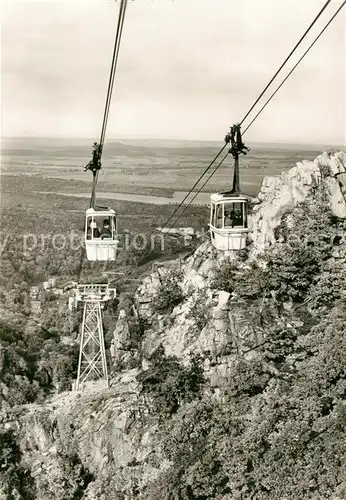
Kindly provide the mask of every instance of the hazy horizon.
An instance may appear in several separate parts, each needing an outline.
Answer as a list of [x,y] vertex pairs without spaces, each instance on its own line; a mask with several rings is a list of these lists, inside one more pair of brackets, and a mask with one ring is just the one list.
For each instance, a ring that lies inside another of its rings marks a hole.
[[[107,149],[107,143],[112,143],[116,142],[121,143],[130,143],[132,144],[136,142],[140,145],[147,143],[154,143],[157,145],[167,143],[173,143],[182,144],[186,143],[193,144],[199,144],[214,146],[220,146],[223,142],[222,138],[218,140],[216,139],[187,139],[176,137],[148,137],[144,136],[140,137],[119,136],[115,137],[110,137],[106,138],[104,149]],[[47,142],[48,141],[61,143],[68,142],[76,144],[91,145],[98,138],[86,137],[72,137],[36,136],[0,136],[1,141],[11,142],[26,141],[32,142],[37,141]],[[265,146],[312,147],[316,148],[323,147],[339,147],[346,148],[346,144],[341,144],[336,142],[324,143],[281,141],[257,141],[255,140],[250,142],[248,146]],[[247,143],[245,136],[243,141]]]
[[[107,131],[107,140],[149,138],[198,141],[222,141],[232,123],[240,121],[324,4],[324,0],[282,0],[240,1],[232,0],[204,0],[146,1],[129,1],[124,27]],[[36,1],[6,0],[1,6],[2,135],[9,137],[98,137],[100,133],[116,26],[120,2],[50,0]],[[329,144],[344,144],[346,140],[346,100],[345,87],[346,67],[345,32],[346,8],[344,8],[252,126],[244,139],[248,143]],[[327,8],[266,95],[244,123],[244,129],[267,98],[287,74],[341,4],[342,0],[333,0]]]

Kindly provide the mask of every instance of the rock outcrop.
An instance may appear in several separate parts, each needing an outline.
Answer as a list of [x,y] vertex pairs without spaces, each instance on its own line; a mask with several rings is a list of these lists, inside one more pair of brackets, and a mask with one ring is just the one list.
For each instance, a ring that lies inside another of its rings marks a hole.
[[313,195],[315,189],[323,183],[326,189],[329,205],[337,217],[346,218],[346,154],[342,152],[331,154],[325,152],[313,161],[301,161],[293,168],[277,177],[267,177],[263,179],[262,186],[257,198],[250,221],[252,245],[252,254],[257,255],[269,246],[275,244],[275,229],[279,224],[284,214],[298,204],[306,200],[309,195]]
[[134,348],[130,331],[130,326],[125,310],[121,309],[119,315],[116,327],[113,333],[113,338],[111,342],[110,351],[111,359],[114,366],[118,367],[122,367],[130,368],[138,363],[138,350]]

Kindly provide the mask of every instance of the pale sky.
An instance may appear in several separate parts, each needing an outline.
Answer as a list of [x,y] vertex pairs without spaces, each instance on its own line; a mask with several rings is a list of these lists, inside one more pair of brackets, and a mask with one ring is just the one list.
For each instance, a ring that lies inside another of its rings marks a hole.
[[[246,112],[321,8],[326,0],[129,0],[126,15],[106,139],[126,137],[222,140],[230,125],[242,119]],[[87,137],[99,139],[120,0],[55,0],[27,1],[3,0],[1,16],[1,98],[2,136]],[[246,135],[248,141],[346,144],[346,6],[339,14]],[[282,76],[286,74],[343,0],[333,0]]]

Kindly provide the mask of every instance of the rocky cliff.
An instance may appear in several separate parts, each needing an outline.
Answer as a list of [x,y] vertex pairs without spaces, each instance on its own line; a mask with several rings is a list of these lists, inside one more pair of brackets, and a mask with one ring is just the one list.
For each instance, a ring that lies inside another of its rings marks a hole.
[[[2,425],[18,434],[21,453],[21,466],[29,471],[35,484],[37,500],[80,498],[91,500],[109,500],[157,497],[146,492],[148,487],[168,472],[171,465],[161,448],[164,430],[155,412],[150,394],[144,393],[140,375],[150,370],[154,353],[161,347],[167,357],[174,356],[187,368],[193,359],[198,359],[206,381],[200,397],[209,399],[218,398],[232,376],[236,360],[252,361],[258,355],[256,347],[265,341],[264,329],[257,324],[248,301],[236,294],[211,286],[216,270],[229,257],[213,249],[209,242],[205,242],[197,250],[173,275],[169,263],[158,267],[157,271],[145,278],[136,293],[134,302],[136,313],[147,324],[134,348],[129,318],[121,311],[110,351],[114,373],[111,388],[107,390],[94,387],[83,393],[63,393],[42,405],[30,405],[16,408],[2,416]],[[337,218],[346,219],[346,154],[341,152],[332,154],[324,153],[313,162],[303,162],[277,178],[265,178],[255,203],[251,220],[252,229],[249,259],[235,259],[235,268],[250,271],[253,262],[269,247],[280,245],[276,231],[284,215],[300,203],[313,198],[317,189],[322,186],[326,203]],[[154,306],[157,295],[167,283],[179,286],[181,297],[178,304],[168,312],[158,313]],[[305,321],[291,312],[292,301],[283,302],[283,312],[279,312],[275,297],[263,299],[262,307],[270,303],[275,321],[289,316],[289,329],[295,336]],[[337,244],[333,265],[346,265],[346,242],[342,233]],[[9,494],[3,482],[1,499]],[[220,498],[251,498],[226,494]],[[217,498],[212,496],[191,496],[188,498]],[[278,367],[272,364],[269,369],[275,374]]]
[[315,190],[321,185],[325,186],[327,192],[326,201],[336,216],[346,218],[346,154],[342,152],[332,153],[325,152],[313,161],[306,161],[300,162],[290,170],[277,177],[264,177],[261,189],[256,199],[250,223],[252,228],[251,238],[253,243],[252,250],[254,254],[260,253],[269,245],[275,244],[275,229],[280,222],[284,214],[298,204],[306,200],[309,196],[313,196]]

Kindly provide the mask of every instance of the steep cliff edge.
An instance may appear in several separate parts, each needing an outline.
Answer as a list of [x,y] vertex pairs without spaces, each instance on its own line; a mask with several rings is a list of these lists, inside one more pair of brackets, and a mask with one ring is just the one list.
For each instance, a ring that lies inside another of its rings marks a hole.
[[[10,498],[10,489],[20,491],[18,470],[25,472],[32,496],[38,500],[61,499],[109,500],[152,499],[289,499],[342,499],[346,493],[344,432],[346,399],[344,366],[346,314],[345,302],[346,276],[346,154],[322,154],[313,162],[303,162],[277,178],[264,179],[251,216],[252,234],[248,253],[231,259],[205,242],[178,270],[166,263],[144,279],[134,298],[136,318],[130,318],[121,311],[110,351],[114,374],[110,390],[92,388],[84,393],[63,393],[44,404],[18,407],[1,415],[1,426],[7,431],[13,430],[19,449],[11,464],[4,466],[0,478],[0,498]],[[134,335],[130,326],[136,321],[140,324]]]

